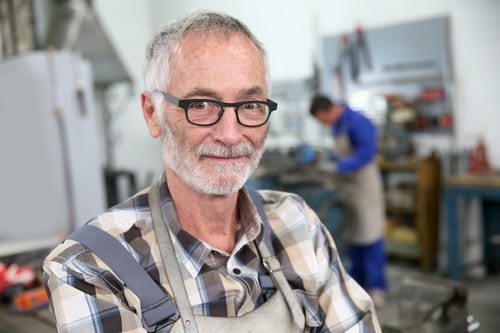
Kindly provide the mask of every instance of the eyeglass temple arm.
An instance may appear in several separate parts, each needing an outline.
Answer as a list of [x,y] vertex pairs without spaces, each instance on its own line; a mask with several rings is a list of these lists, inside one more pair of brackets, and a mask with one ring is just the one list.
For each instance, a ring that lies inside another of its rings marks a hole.
[[156,92],[161,93],[165,100],[166,100],[176,105],[177,106],[179,106],[179,100],[172,96],[160,90],[155,90],[152,92]]

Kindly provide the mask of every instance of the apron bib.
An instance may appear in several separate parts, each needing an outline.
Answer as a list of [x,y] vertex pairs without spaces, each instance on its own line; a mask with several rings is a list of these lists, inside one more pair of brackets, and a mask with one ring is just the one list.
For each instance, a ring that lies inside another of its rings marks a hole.
[[[238,333],[249,332],[261,333],[265,332],[280,333],[304,332],[304,328],[300,329],[295,325],[282,294],[278,289],[269,300],[253,311],[238,317],[224,317],[194,316],[200,333],[209,333],[216,332],[220,333],[231,332]],[[184,333],[184,325],[179,319],[173,326],[171,332],[174,333]]]
[[[215,332],[219,333],[232,332],[252,332],[259,333],[263,332],[286,333],[304,332],[305,324],[305,317],[300,301],[289,285],[276,258],[271,254],[262,241],[258,246],[259,252],[264,265],[269,272],[277,289],[270,299],[253,311],[238,317],[218,317],[194,315],[192,311],[176,257],[170,234],[163,219],[159,203],[159,184],[157,181],[151,188],[149,198],[154,228],[168,280],[172,288],[173,297],[180,314],[180,319],[173,324],[171,333],[192,333],[203,332],[210,333]],[[157,332],[166,332],[166,328]],[[171,213],[175,214],[172,208]]]

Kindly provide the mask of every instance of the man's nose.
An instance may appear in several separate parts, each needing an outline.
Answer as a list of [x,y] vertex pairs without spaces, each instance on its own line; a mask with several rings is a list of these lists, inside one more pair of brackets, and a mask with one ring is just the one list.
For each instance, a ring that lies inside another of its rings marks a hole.
[[223,111],[224,110],[220,120],[214,126],[214,130],[216,139],[227,144],[234,144],[240,142],[242,135],[241,133],[242,127],[238,122],[235,110],[235,107],[224,107]]

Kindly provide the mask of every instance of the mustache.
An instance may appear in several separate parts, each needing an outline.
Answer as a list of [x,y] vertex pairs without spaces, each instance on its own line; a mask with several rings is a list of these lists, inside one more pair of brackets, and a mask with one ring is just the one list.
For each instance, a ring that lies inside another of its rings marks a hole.
[[202,156],[210,156],[226,158],[247,157],[251,156],[255,153],[256,149],[250,142],[246,141],[247,142],[242,142],[235,145],[227,145],[219,142],[217,143],[202,144],[196,148],[196,155],[198,158]]

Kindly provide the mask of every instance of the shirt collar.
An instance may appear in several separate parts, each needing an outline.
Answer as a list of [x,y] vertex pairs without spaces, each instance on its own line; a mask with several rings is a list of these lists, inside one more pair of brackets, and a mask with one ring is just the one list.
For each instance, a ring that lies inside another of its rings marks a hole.
[[[179,223],[171,197],[164,176],[162,174],[160,190],[160,206],[164,220],[166,223],[171,234],[177,257],[180,262],[194,278],[199,274],[208,256],[212,250],[221,251],[210,246],[194,237],[182,229]],[[235,247],[230,255],[230,258],[238,255],[245,246],[257,239],[262,230],[262,221],[253,202],[247,190],[243,188],[239,191],[238,198],[238,208],[240,216],[240,230],[238,230],[236,243]]]

